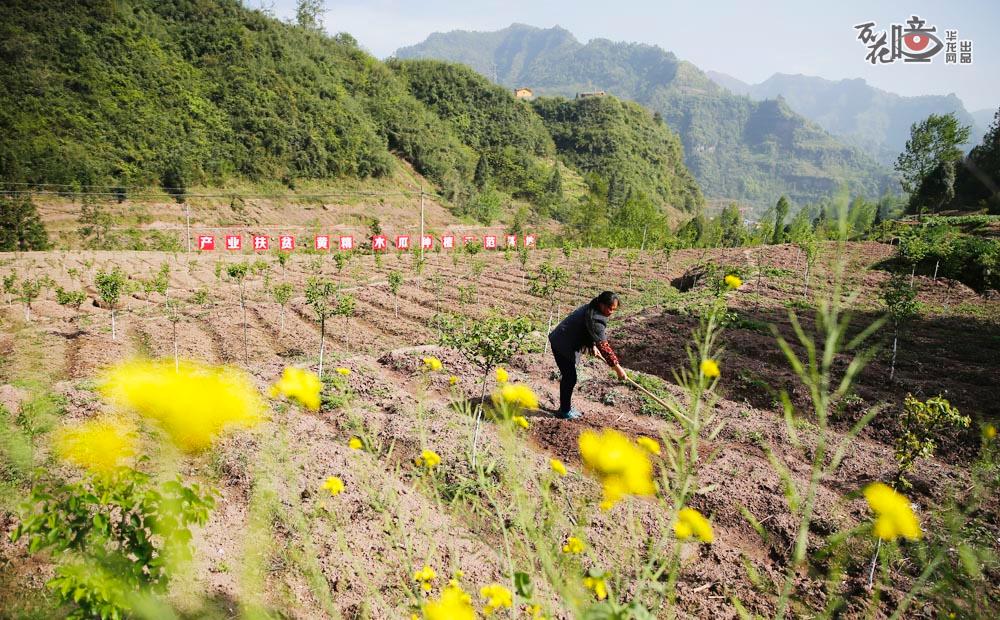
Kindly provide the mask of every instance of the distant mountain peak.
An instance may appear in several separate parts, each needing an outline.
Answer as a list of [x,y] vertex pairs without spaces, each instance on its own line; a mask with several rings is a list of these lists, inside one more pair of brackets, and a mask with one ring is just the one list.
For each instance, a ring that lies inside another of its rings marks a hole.
[[513,25],[502,30],[486,33],[455,32],[429,37],[425,42],[396,51],[399,58],[432,58],[463,63],[499,83],[509,87],[530,86],[536,97],[563,96],[572,98],[579,92],[599,90],[623,99],[631,99],[657,112],[682,138],[687,166],[693,171],[707,196],[723,199],[739,199],[759,205],[772,204],[784,193],[796,202],[816,201],[845,181],[870,196],[882,193],[891,183],[886,171],[860,152],[838,141],[798,113],[787,97],[763,104],[744,97],[737,79],[722,87],[700,68],[655,45],[595,37],[583,45],[571,33],[557,26],[547,29]]
[[905,96],[883,90],[871,85],[862,77],[833,80],[815,76],[777,72],[759,84],[747,84],[723,73],[709,72],[709,77],[719,85],[757,100],[782,96],[792,109],[808,118],[830,133],[866,151],[884,163],[891,163],[902,150],[909,135],[910,126],[932,114],[955,113],[961,123],[974,127],[968,147],[977,142],[986,130],[979,117],[969,114],[957,94]]

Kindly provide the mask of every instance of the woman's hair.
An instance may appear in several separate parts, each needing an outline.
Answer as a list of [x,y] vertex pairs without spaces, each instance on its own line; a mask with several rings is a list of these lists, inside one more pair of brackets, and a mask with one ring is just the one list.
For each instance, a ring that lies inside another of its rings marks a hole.
[[599,304],[611,307],[617,302],[621,303],[618,295],[611,291],[604,291],[594,298],[594,299],[591,303],[595,306]]

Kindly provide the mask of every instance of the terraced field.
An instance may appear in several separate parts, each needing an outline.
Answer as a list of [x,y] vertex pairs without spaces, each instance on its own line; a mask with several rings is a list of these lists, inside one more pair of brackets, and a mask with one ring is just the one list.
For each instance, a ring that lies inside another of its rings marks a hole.
[[[419,276],[410,257],[355,255],[341,273],[329,256],[296,255],[282,268],[273,255],[262,256],[266,270],[247,279],[247,352],[238,288],[224,277],[226,263],[256,257],[115,252],[33,253],[0,256],[0,273],[50,277],[60,287],[85,290],[88,299],[78,311],[58,305],[50,291],[32,304],[29,323],[20,302],[2,305],[0,341],[0,400],[16,425],[41,424],[32,431],[35,464],[55,467],[44,437],[60,423],[92,417],[105,406],[92,390],[92,379],[105,365],[132,357],[173,358],[173,326],[163,310],[166,297],[182,301],[175,344],[179,357],[244,367],[264,391],[289,364],[316,368],[320,328],[303,295],[307,278],[320,275],[338,282],[358,300],[354,316],[327,321],[325,368],[349,367],[350,402],[315,414],[279,406],[263,428],[233,436],[208,457],[185,464],[187,475],[215,486],[221,495],[208,524],[197,532],[194,570],[174,584],[170,600],[193,617],[215,612],[228,617],[252,602],[290,617],[405,617],[412,611],[411,573],[425,563],[462,572],[470,584],[509,579],[505,558],[507,505],[485,502],[467,454],[475,422],[454,407],[449,375],[458,376],[460,393],[479,394],[480,371],[457,352],[438,347],[433,317],[444,310],[482,319],[492,313],[532,316],[539,326],[538,351],[518,356],[509,368],[511,379],[529,384],[539,396],[540,408],[531,414],[523,462],[504,463],[497,428],[486,423],[480,453],[499,470],[546,471],[550,457],[564,460],[572,473],[558,482],[556,494],[566,500],[568,520],[578,499],[599,495],[598,484],[582,472],[576,439],[585,428],[615,428],[629,435],[667,436],[676,428],[640,393],[616,380],[601,362],[585,360],[575,403],[586,415],[573,423],[552,418],[558,397],[555,361],[540,348],[550,309],[560,318],[604,289],[619,290],[624,302],[611,327],[611,341],[627,369],[662,379],[663,389],[680,396],[672,371],[686,363],[685,346],[698,322],[696,310],[710,295],[705,279],[688,278],[709,262],[747,273],[743,287],[730,296],[718,416],[725,428],[701,447],[718,456],[701,475],[705,490],[692,505],[712,519],[717,541],[685,552],[678,590],[682,614],[703,618],[735,617],[734,596],[752,613],[771,614],[775,592],[761,584],[782,582],[784,556],[796,535],[779,476],[767,460],[766,446],[782,452],[796,481],[809,478],[809,461],[791,449],[775,389],[785,389],[804,413],[810,397],[795,380],[769,330],[790,336],[789,309],[795,310],[809,329],[813,308],[802,296],[805,261],[794,245],[751,249],[643,253],[633,265],[605,250],[533,251],[524,271],[514,254],[447,255],[432,252]],[[928,310],[903,333],[894,382],[888,381],[888,354],[883,351],[869,365],[833,420],[837,442],[869,406],[884,406],[834,474],[821,482],[810,546],[818,549],[822,536],[870,517],[865,502],[852,494],[869,481],[886,478],[896,467],[891,445],[903,396],[944,394],[975,422],[969,430],[940,437],[939,457],[921,460],[912,476],[916,506],[927,509],[966,484],[965,466],[978,445],[979,423],[1000,419],[1000,388],[995,381],[1000,349],[1000,303],[983,299],[957,282],[918,278],[919,298]],[[633,498],[622,508],[574,523],[592,546],[588,561],[625,575],[642,551],[640,533],[656,530],[665,518],[654,503]],[[4,538],[0,546],[0,609],[15,615],[46,609],[45,583],[53,565]],[[851,329],[858,330],[879,316],[878,288],[888,274],[872,268],[892,256],[892,247],[867,243],[847,245],[847,289],[859,292]],[[165,262],[170,268],[168,295],[133,293],[123,300],[117,313],[118,339],[112,340],[110,312],[94,301],[96,271],[118,267],[134,279],[151,278]],[[529,278],[545,260],[566,269],[570,283],[546,300],[529,294]],[[411,464],[426,444],[443,456],[440,485],[430,489]],[[863,615],[867,603],[862,572],[848,573],[848,615]],[[836,250],[829,246],[810,280],[813,290],[827,291],[835,276],[824,264]],[[821,578],[803,573],[797,585],[806,600],[823,603]],[[317,482],[334,473],[345,480],[346,491],[334,498],[317,493]],[[285,311],[270,296],[269,287],[287,281],[295,291]],[[420,359],[429,352],[443,360],[445,373],[422,373]],[[909,577],[903,573],[883,598],[888,607],[901,598]],[[346,442],[361,433],[381,449],[352,451]],[[396,300],[389,290],[388,274],[397,269],[405,276]],[[807,447],[812,435],[810,417],[803,413],[799,432]],[[33,417],[41,398],[52,400],[51,415]],[[0,529],[11,532],[16,517],[4,509]],[[746,514],[763,526],[763,537]]]

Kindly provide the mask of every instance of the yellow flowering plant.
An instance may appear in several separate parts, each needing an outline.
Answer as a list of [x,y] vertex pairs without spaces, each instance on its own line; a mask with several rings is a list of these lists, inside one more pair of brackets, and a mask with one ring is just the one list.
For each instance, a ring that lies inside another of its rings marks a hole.
[[420,467],[427,469],[429,471],[437,467],[441,462],[441,458],[434,450],[424,449],[421,453],[415,460],[415,464]]
[[582,432],[578,440],[580,455],[588,471],[596,475],[601,481],[604,497],[600,505],[602,509],[608,510],[627,495],[653,496],[657,490],[653,478],[653,468],[649,458],[648,452],[614,429],[605,429],[600,433],[588,430]]
[[673,526],[676,537],[681,540],[687,540],[691,538],[695,538],[704,543],[712,543],[714,540],[714,532],[708,520],[698,511],[689,507],[685,507],[679,511]]
[[285,367],[281,377],[270,389],[269,394],[272,398],[283,396],[297,401],[304,407],[312,411],[318,411],[321,403],[321,397],[322,383],[317,375],[308,370],[294,367]]
[[109,475],[137,454],[137,438],[135,428],[123,419],[106,417],[92,420],[77,425],[63,427],[54,433],[53,446],[57,455],[63,460],[98,475]]
[[608,598],[608,591],[606,577],[603,573],[598,573],[591,570],[591,574],[583,579],[583,584],[586,589],[591,591],[593,595],[598,601],[602,601]]
[[422,613],[424,620],[474,620],[476,615],[471,596],[467,593],[456,583],[451,583],[442,590],[440,596],[425,603],[422,607]]
[[425,592],[430,592],[433,588],[433,582],[437,577],[436,571],[429,565],[425,564],[420,570],[414,572],[413,577],[420,587]]
[[923,534],[916,516],[907,498],[883,483],[875,482],[864,488],[864,495],[869,505],[877,516],[872,529],[873,534],[883,540],[895,540],[901,537],[911,540],[919,540]]
[[585,547],[583,542],[580,538],[573,536],[569,536],[561,551],[566,554],[577,555],[583,552]]
[[561,460],[552,458],[549,462],[551,470],[560,476],[564,476],[568,474],[565,464]]
[[712,359],[704,359],[700,364],[700,369],[701,375],[709,379],[714,379],[719,377],[721,373],[718,362]]
[[217,367],[183,360],[176,370],[173,362],[140,360],[116,365],[99,377],[98,389],[111,403],[121,409],[131,411],[159,425],[176,446],[184,452],[195,453],[208,449],[218,437],[234,429],[251,428],[263,421],[263,400],[249,376],[242,371],[226,367]]
[[321,486],[322,489],[328,491],[332,497],[338,495],[345,489],[345,485],[342,479],[336,476],[332,476],[327,478]]
[[502,608],[511,608],[513,604],[512,592],[507,588],[497,583],[493,583],[479,589],[481,598],[486,599],[483,611],[484,615],[489,616]]

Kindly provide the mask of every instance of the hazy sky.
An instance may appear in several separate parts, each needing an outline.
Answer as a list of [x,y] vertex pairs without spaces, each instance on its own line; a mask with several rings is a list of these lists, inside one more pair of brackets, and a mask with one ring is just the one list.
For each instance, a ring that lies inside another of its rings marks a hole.
[[[455,30],[496,30],[518,22],[540,27],[563,26],[584,43],[593,38],[656,44],[705,70],[717,70],[754,84],[777,72],[813,75],[831,79],[864,77],[873,86],[904,95],[957,93],[969,111],[1000,107],[1000,39],[993,31],[1000,22],[1000,0],[908,0],[901,2],[862,0],[810,1],[716,0],[688,1],[660,0],[572,1],[508,0],[469,1],[325,0],[324,26],[329,33],[347,31],[376,56],[384,59],[398,48],[420,42],[433,32]],[[929,65],[900,62],[873,66],[864,60],[867,50],[857,38],[853,25],[875,20],[877,30],[888,30],[892,23],[904,24],[913,13],[923,18],[943,40],[945,28],[958,30],[958,38],[973,41],[973,65],[945,65],[943,49]],[[246,7],[271,9],[279,18],[292,19],[297,0],[243,0]]]

